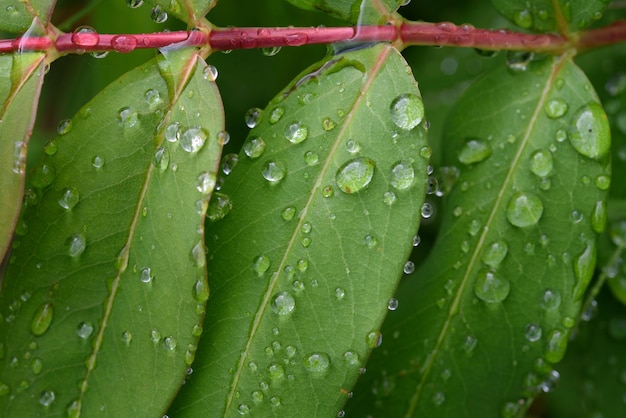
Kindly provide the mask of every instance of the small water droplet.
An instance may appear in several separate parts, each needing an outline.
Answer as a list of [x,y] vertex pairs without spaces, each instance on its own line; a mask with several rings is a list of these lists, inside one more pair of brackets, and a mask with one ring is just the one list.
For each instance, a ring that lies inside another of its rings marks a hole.
[[65,241],[65,245],[67,250],[67,254],[72,257],[77,257],[81,255],[85,251],[86,245],[86,241],[85,237],[81,234],[73,234]]
[[543,203],[539,197],[534,194],[527,192],[517,192],[512,196],[507,205],[506,215],[509,222],[514,226],[522,228],[536,225],[542,216],[544,208]]
[[229,196],[225,194],[219,192],[215,192],[211,197],[207,210],[206,216],[209,220],[213,221],[217,221],[224,218],[232,209],[232,202]]
[[579,299],[583,296],[588,284],[592,277],[595,269],[596,261],[596,255],[595,240],[589,240],[583,252],[574,258],[573,262],[574,271],[577,282],[575,286],[574,293],[575,299]]
[[383,201],[387,206],[391,206],[395,203],[396,199],[396,196],[394,192],[388,191],[383,194]]
[[245,115],[244,118],[245,123],[247,127],[252,129],[253,128],[257,126],[261,119],[262,115],[262,110],[258,108],[255,107],[248,110]]
[[468,165],[481,162],[489,158],[492,154],[492,149],[488,142],[479,138],[470,137],[465,139],[465,141],[461,149],[458,154],[458,158],[461,163]]
[[284,368],[280,365],[275,363],[272,363],[268,368],[269,375],[273,382],[274,381],[278,381],[282,380],[285,376]]
[[284,115],[285,111],[284,107],[280,106],[276,106],[278,107],[273,108],[271,112],[270,111],[269,122],[270,124],[274,124],[278,122],[282,117]]
[[272,56],[274,56],[280,52],[281,48],[280,46],[273,46],[275,47],[271,47],[261,48],[261,50],[262,54],[269,57]]
[[367,187],[370,183],[373,177],[375,169],[375,162],[365,157],[360,157],[348,161],[341,166],[338,170],[335,177],[336,182],[341,191],[348,194],[355,193]]
[[282,181],[285,176],[287,172],[285,167],[283,163],[279,161],[274,161],[270,160],[265,163],[262,169],[262,174],[265,179],[269,182],[273,184],[277,184]]
[[168,13],[164,11],[160,5],[157,5],[152,8],[151,13],[151,19],[156,23],[164,23],[168,18]]
[[535,55],[531,52],[523,51],[507,51],[506,58],[507,62],[507,66],[513,73],[526,71],[529,64],[533,59]]
[[551,363],[556,363],[560,361],[564,356],[567,344],[567,333],[558,329],[556,329],[551,331],[548,335],[546,342],[546,346],[544,356],[547,361]]
[[137,46],[137,40],[135,36],[129,35],[115,35],[111,40],[111,45],[117,53],[129,53],[133,51]]
[[525,29],[531,28],[533,24],[533,18],[531,12],[526,9],[522,9],[524,10],[519,10],[515,12],[513,16],[515,24]]
[[243,149],[246,155],[251,159],[256,159],[262,156],[266,148],[266,144],[264,140],[260,137],[250,137],[243,146]]
[[345,364],[353,366],[356,366],[361,364],[360,356],[356,352],[352,351],[346,351],[343,355],[343,360]]
[[540,325],[532,323],[529,323],[525,328],[525,332],[524,334],[526,339],[531,342],[535,342],[539,340],[541,338],[542,334],[542,329]]
[[304,357],[303,362],[304,368],[315,377],[321,377],[325,375],[328,371],[331,363],[330,358],[327,353],[319,352],[314,352]]
[[218,77],[218,70],[215,66],[211,65],[207,65],[203,70],[203,78],[208,81],[215,81]]
[[199,151],[203,146],[205,142],[209,135],[207,131],[199,126],[187,128],[180,136],[180,144],[181,148],[187,152],[191,153],[195,153]]
[[130,106],[119,108],[118,113],[118,122],[121,127],[126,128],[132,128],[137,125],[138,121],[138,113]]
[[81,322],[78,326],[76,331],[78,336],[83,339],[88,339],[92,334],[94,330],[94,325],[90,322]]
[[165,171],[168,167],[170,159],[170,155],[168,150],[164,147],[159,147],[155,152],[152,162],[153,165],[158,168],[161,172]]
[[495,271],[483,269],[478,274],[474,287],[474,294],[480,299],[488,303],[496,303],[504,301],[508,297],[510,290],[510,283],[509,281],[498,276]]
[[144,283],[151,283],[154,277],[149,267],[146,267],[141,270],[140,275],[140,281]]
[[197,267],[202,268],[206,265],[206,254],[203,242],[204,241],[200,240],[192,247],[191,254],[191,258],[194,262]]
[[551,153],[546,150],[540,149],[533,152],[530,158],[530,169],[533,173],[539,177],[545,177],[552,173],[553,167],[553,158]]
[[380,332],[372,331],[366,335],[366,343],[369,347],[374,348],[375,348],[379,347],[382,343],[382,335]]
[[104,159],[100,156],[94,156],[92,160],[92,166],[97,169],[99,169],[103,167],[104,163]]
[[602,201],[598,201],[594,207],[591,217],[591,221],[592,227],[596,233],[600,234],[604,231],[608,215],[606,202]]
[[441,406],[445,401],[445,394],[442,392],[437,392],[433,395],[432,400],[436,407],[437,406]]
[[308,128],[299,121],[293,122],[286,127],[285,132],[285,136],[288,141],[294,144],[300,143],[307,139],[308,135]]
[[174,122],[170,124],[164,129],[164,135],[165,139],[169,142],[174,142],[178,141],[180,137],[181,125],[179,122]]
[[127,346],[129,346],[132,340],[132,333],[129,331],[124,331],[121,336],[121,339],[123,343]]
[[40,306],[35,313],[31,322],[31,330],[32,334],[36,336],[40,336],[44,334],[48,329],[52,321],[54,314],[54,308],[52,303],[45,303]]
[[609,189],[610,185],[610,180],[611,180],[610,176],[604,175],[600,175],[596,177],[595,182],[596,186],[601,190],[605,191]]
[[378,243],[376,238],[371,235],[366,235],[364,240],[367,247],[367,248],[372,249],[376,248]]
[[229,154],[224,155],[223,159],[222,157],[221,168],[222,172],[227,176],[231,174],[234,168],[235,168],[239,161],[239,157],[238,155],[233,153],[229,153]]
[[58,204],[63,208],[67,210],[71,210],[78,204],[79,200],[79,192],[74,188],[64,188],[60,193],[58,200]]
[[336,122],[335,122],[329,117],[327,117],[322,120],[322,126],[323,130],[328,131],[329,131],[335,128],[336,126]]
[[177,345],[177,341],[173,336],[169,336],[162,339],[162,346],[165,350],[169,352],[174,352],[176,349]]
[[68,133],[72,128],[72,120],[70,119],[64,119],[66,120],[61,120],[57,126],[57,133],[60,135],[64,135]]
[[415,177],[415,173],[412,164],[408,161],[399,161],[392,166],[390,184],[395,188],[399,190],[404,190],[409,189],[413,185]]
[[292,206],[291,206],[284,208],[281,213],[281,217],[286,221],[292,220],[294,216],[296,211],[296,208]]
[[295,308],[295,300],[289,293],[285,292],[280,292],[273,297],[271,303],[271,307],[273,311],[277,314],[282,316],[291,314]]
[[133,8],[137,8],[141,6],[143,4],[144,0],[126,0],[126,3],[128,7]]
[[568,130],[568,134],[571,144],[577,152],[586,157],[593,159],[601,159],[609,152],[610,146],[610,129],[607,116],[601,106],[597,103],[589,103],[576,111],[573,116]]
[[43,162],[35,168],[33,173],[31,182],[32,182],[33,187],[39,188],[43,188],[50,185],[53,181],[56,174],[54,167],[51,162]]
[[216,182],[216,176],[207,172],[201,172],[196,181],[196,189],[202,194],[206,195],[212,192],[215,186]]
[[486,248],[482,258],[483,263],[490,267],[494,269],[498,268],[506,256],[508,252],[508,245],[504,240],[499,240],[493,242]]
[[39,403],[43,406],[45,407],[49,407],[55,400],[56,396],[54,391],[50,390],[47,390],[42,392],[39,399]]
[[463,349],[468,356],[472,355],[477,345],[477,338],[473,336],[469,335],[467,335],[463,343]]
[[269,269],[270,265],[270,258],[264,255],[260,255],[255,258],[252,264],[252,268],[255,273],[259,276],[257,277],[262,277],[267,270]]
[[562,99],[556,98],[558,99],[553,99],[548,101],[545,106],[545,110],[548,117],[554,119],[562,117],[567,111],[569,107],[567,103]]
[[414,262],[409,260],[409,261],[406,262],[403,268],[403,272],[408,275],[411,274],[415,271],[415,266]]
[[334,194],[334,188],[330,185],[326,185],[322,190],[322,196],[325,198],[329,198],[333,196]]
[[390,299],[389,299],[387,307],[389,311],[395,311],[398,307],[399,303],[397,299],[393,298],[392,298]]
[[404,130],[411,130],[421,123],[424,117],[424,106],[421,98],[413,94],[403,94],[398,96],[391,102],[389,110],[391,118],[395,125]]
[[435,210],[433,205],[428,202],[426,202],[422,205],[421,210],[421,214],[422,218],[427,219],[428,219],[433,216]]

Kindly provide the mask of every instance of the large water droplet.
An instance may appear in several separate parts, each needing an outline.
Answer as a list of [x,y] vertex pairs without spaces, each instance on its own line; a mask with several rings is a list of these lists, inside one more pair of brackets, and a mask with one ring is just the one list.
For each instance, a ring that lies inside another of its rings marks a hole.
[[533,173],[539,177],[546,177],[552,172],[553,168],[553,158],[551,153],[546,150],[540,149],[533,152],[530,158],[530,168]]
[[325,375],[328,371],[331,363],[330,358],[327,353],[318,352],[314,352],[304,357],[303,362],[304,368],[309,372],[315,377],[321,377]]
[[413,94],[403,94],[398,96],[392,101],[389,109],[391,118],[395,125],[404,130],[411,130],[421,123],[424,117],[424,106],[421,98]]
[[601,106],[597,103],[589,103],[576,111],[573,116],[568,131],[570,142],[574,149],[582,155],[594,159],[600,159],[607,155],[610,148],[610,129],[607,117]]
[[44,334],[48,329],[52,321],[54,314],[54,308],[52,303],[45,303],[40,306],[35,313],[32,319],[31,324],[31,330],[32,334],[36,336],[40,336]]
[[295,300],[289,293],[285,292],[280,292],[273,297],[271,301],[271,307],[273,311],[277,314],[282,316],[287,315],[292,313],[295,308]]
[[348,194],[355,193],[363,189],[369,185],[373,177],[375,169],[375,162],[365,157],[360,157],[351,160],[343,164],[338,170],[335,177],[336,182],[341,191]]
[[195,126],[187,129],[181,134],[180,139],[180,145],[182,149],[190,153],[195,153],[199,151],[203,146],[205,142],[209,135],[207,131],[199,126]]
[[89,26],[80,26],[74,30],[71,37],[72,43],[79,47],[91,47],[97,45],[99,41],[99,36],[95,29]]
[[399,190],[404,190],[409,188],[413,185],[415,177],[415,173],[412,164],[408,161],[399,161],[392,166],[390,184],[395,188]]
[[72,257],[77,257],[81,255],[84,251],[86,247],[86,241],[85,237],[81,234],[73,234],[67,239],[65,243],[68,255]]
[[115,51],[119,53],[129,53],[133,51],[137,46],[137,40],[135,36],[118,35],[111,38],[111,44]]
[[551,363],[556,363],[560,361],[563,357],[565,353],[567,344],[567,332],[557,329],[555,329],[549,333],[546,343],[546,347],[545,351],[544,356],[547,361]]
[[302,122],[297,121],[290,124],[286,127],[285,132],[285,136],[289,142],[296,144],[304,141],[308,136],[308,128],[301,123]]
[[226,216],[232,209],[232,202],[229,196],[225,194],[219,192],[215,192],[211,197],[207,210],[206,216],[209,220],[214,221],[220,220]]
[[470,137],[465,139],[465,141],[461,149],[458,154],[458,158],[461,163],[468,165],[484,161],[492,155],[492,149],[488,142],[479,138]]
[[71,210],[78,204],[79,200],[79,192],[74,188],[64,188],[60,193],[58,200],[59,205],[63,208],[67,210]]
[[562,99],[556,98],[558,99],[553,99],[548,101],[545,106],[545,110],[548,117],[554,119],[562,117],[566,113],[568,109],[568,104]]
[[508,297],[510,290],[510,285],[509,281],[496,275],[496,272],[492,270],[481,270],[478,275],[474,288],[474,292],[477,297],[485,302],[492,303],[502,302]]
[[493,242],[486,248],[482,258],[483,263],[490,267],[494,269],[498,268],[499,266],[506,256],[508,252],[508,244],[502,240],[497,241]]
[[243,150],[248,157],[252,159],[256,159],[262,156],[266,148],[266,144],[264,140],[260,137],[250,137],[243,146]]
[[529,192],[517,192],[512,196],[507,205],[506,215],[509,222],[513,225],[522,228],[536,225],[542,216],[544,208],[543,203],[539,197]]
[[279,161],[274,161],[270,160],[265,163],[262,169],[262,174],[265,179],[269,182],[275,184],[279,183],[285,177],[286,173],[286,169],[283,163]]

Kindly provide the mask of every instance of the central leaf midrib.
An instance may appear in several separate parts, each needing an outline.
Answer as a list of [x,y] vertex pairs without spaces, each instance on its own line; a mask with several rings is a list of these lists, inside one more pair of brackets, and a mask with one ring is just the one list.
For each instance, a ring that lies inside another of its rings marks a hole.
[[[332,157],[341,144],[344,134],[365,98],[366,94],[377,75],[387,55],[389,54],[392,47],[387,47],[382,50],[377,61],[370,71],[370,75],[363,84],[355,101],[351,108],[350,112],[347,112],[345,121],[338,133],[336,138],[309,194],[308,200],[304,206],[300,217],[291,236],[277,269],[278,272],[282,271],[299,235],[300,230],[315,196],[315,191],[319,189],[332,161]],[[228,415],[237,391],[246,360],[253,341],[260,326],[261,322],[270,303],[270,300],[278,281],[280,274],[276,274],[271,278],[256,315],[251,328],[250,333],[236,369],[232,381],[230,391],[227,396],[225,411],[225,415]]]
[[497,213],[499,213],[504,195],[508,188],[514,174],[517,170],[517,166],[535,128],[540,113],[544,106],[556,75],[559,71],[565,59],[562,55],[561,57],[554,59],[552,70],[547,79],[523,138],[514,157],[491,210],[467,265],[454,299],[451,305],[446,319],[437,338],[436,344],[426,359],[421,377],[415,392],[410,401],[405,416],[410,417],[414,413],[422,391],[438,354],[454,317],[458,314],[462,297],[468,284],[470,274],[478,260],[485,241],[491,229],[490,227]]

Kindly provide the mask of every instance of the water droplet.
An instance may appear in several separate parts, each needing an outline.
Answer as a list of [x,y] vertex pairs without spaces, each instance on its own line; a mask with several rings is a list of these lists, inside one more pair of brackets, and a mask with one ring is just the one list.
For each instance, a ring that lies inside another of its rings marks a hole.
[[597,177],[596,176],[595,183],[598,188],[599,189],[604,191],[609,189],[610,185],[610,176],[605,175],[601,175]]
[[346,149],[349,153],[354,154],[358,153],[361,149],[361,147],[360,143],[356,141],[351,139],[346,142]]
[[498,268],[499,266],[506,256],[508,252],[508,245],[504,240],[499,240],[493,242],[486,248],[482,258],[483,263],[490,267],[494,269]]
[[506,215],[509,222],[514,226],[522,228],[536,225],[542,216],[544,208],[543,203],[539,197],[529,192],[517,192],[512,196],[507,205]]
[[203,242],[204,241],[200,240],[192,247],[191,254],[191,258],[194,262],[197,267],[202,268],[206,265],[206,254]]
[[326,185],[322,190],[322,196],[325,198],[329,198],[333,196],[334,194],[334,188],[330,185]]
[[140,281],[144,283],[151,283],[154,277],[152,273],[150,268],[146,267],[141,270],[140,275]]
[[157,5],[152,8],[151,13],[151,19],[156,23],[164,23],[168,18],[168,13],[164,11],[160,5]]
[[52,321],[54,314],[54,308],[52,303],[45,303],[40,306],[35,313],[31,322],[31,330],[32,334],[36,336],[40,336],[44,334],[48,329]]
[[421,214],[422,218],[427,219],[428,219],[433,215],[435,210],[432,204],[428,202],[426,202],[422,205],[421,210]]
[[64,188],[60,193],[58,200],[58,204],[63,208],[67,210],[71,210],[78,204],[79,200],[79,192],[74,188]]
[[137,40],[135,36],[130,35],[115,35],[111,40],[111,45],[117,53],[129,53],[136,49],[137,44]]
[[411,187],[414,182],[415,177],[415,173],[412,164],[408,161],[399,161],[392,166],[390,184],[395,188],[399,190],[405,190]]
[[548,117],[554,119],[562,117],[567,111],[569,107],[566,102],[562,99],[553,99],[548,101],[545,106],[545,110]]
[[589,103],[576,111],[573,116],[568,130],[568,134],[571,144],[577,152],[586,157],[594,159],[600,159],[607,155],[610,148],[610,129],[607,117],[602,108],[598,103]]
[[201,193],[205,195],[211,193],[215,187],[216,181],[216,176],[207,172],[201,172],[196,181],[196,189]]
[[262,110],[258,108],[255,107],[248,110],[245,115],[244,118],[245,123],[247,127],[252,129],[253,128],[258,125],[261,119],[262,114]]
[[309,166],[312,166],[318,164],[319,160],[318,154],[314,152],[310,151],[307,151],[304,155],[304,159],[305,163]]
[[280,292],[273,297],[271,303],[271,307],[273,311],[277,314],[282,316],[287,315],[292,313],[295,307],[295,300],[289,293],[285,292]]
[[542,334],[542,330],[540,325],[532,323],[528,323],[525,329],[525,334],[524,334],[526,339],[531,342],[535,342],[539,340],[541,338]]
[[218,192],[214,192],[208,205],[206,217],[212,221],[216,221],[224,218],[232,209],[232,202],[229,196],[225,194]]
[[203,70],[203,78],[208,81],[215,81],[218,77],[218,71],[216,67],[212,65],[207,65]]
[[458,158],[461,163],[468,165],[482,162],[491,156],[493,151],[489,143],[479,138],[470,137],[465,139],[465,141],[461,149],[458,154]]
[[267,270],[269,269],[270,265],[270,258],[264,255],[260,255],[255,258],[252,264],[252,268],[256,273],[259,277],[262,277]]
[[355,366],[360,365],[361,361],[360,362],[360,357],[357,352],[351,351],[346,351],[343,355],[343,361],[348,365]]
[[341,191],[348,194],[355,193],[363,189],[369,185],[374,175],[375,165],[374,161],[364,157],[360,157],[351,160],[343,164],[338,170],[335,177],[336,182]]
[[169,142],[175,142],[179,140],[180,136],[180,134],[181,126],[179,122],[174,122],[170,124],[164,129],[164,135],[165,139]]
[[65,245],[67,250],[67,254],[72,257],[77,257],[81,255],[84,251],[86,247],[86,240],[84,236],[80,234],[73,234],[65,241]]
[[292,220],[294,216],[296,211],[296,208],[292,206],[291,206],[284,208],[281,213],[281,217],[286,221]]
[[445,394],[442,392],[437,392],[433,395],[432,400],[436,407],[437,406],[441,406],[445,401]]
[[280,46],[273,46],[275,47],[271,47],[261,48],[261,50],[262,54],[266,56],[274,56],[280,52],[281,48]]
[[170,157],[169,151],[164,147],[159,147],[155,152],[152,162],[152,164],[156,167],[162,172],[168,168]]
[[222,172],[227,176],[231,174],[233,169],[235,168],[239,161],[239,157],[237,154],[231,153],[230,154],[226,154],[222,159],[221,166]]
[[553,168],[553,158],[551,153],[546,150],[540,149],[533,152],[530,158],[530,169],[533,173],[539,177],[546,177],[552,172]]
[[383,194],[383,201],[387,206],[391,206],[395,203],[396,199],[396,196],[394,192],[388,191]]
[[592,227],[596,233],[600,234],[604,231],[608,215],[606,203],[603,201],[597,201],[591,216],[591,221]]
[[95,29],[89,26],[80,26],[73,31],[71,38],[73,44],[79,47],[92,47],[97,45],[100,39],[98,34]]
[[403,268],[403,272],[408,275],[413,273],[415,269],[415,267],[414,262],[409,260],[409,261],[406,262]]
[[378,243],[376,238],[371,235],[366,235],[364,240],[367,247],[367,248],[372,249],[376,248],[376,247]]
[[273,363],[268,367],[268,371],[271,379],[274,381],[278,381],[282,380],[285,376],[284,368],[281,365]]
[[132,340],[132,333],[129,331],[124,331],[121,336],[121,339],[123,343],[127,346],[129,346]]
[[595,240],[589,240],[583,252],[574,258],[573,262],[575,276],[577,281],[574,291],[574,296],[576,300],[583,296],[589,282],[593,275],[596,263],[596,255]]
[[322,127],[325,131],[329,131],[335,128],[336,126],[336,122],[335,122],[329,117],[327,117],[322,120]]
[[393,298],[392,298],[390,299],[389,299],[387,307],[389,311],[395,311],[398,307],[399,303],[397,299]]
[[191,153],[195,153],[199,151],[203,146],[205,142],[209,135],[207,131],[199,126],[195,126],[187,129],[181,134],[180,139],[180,144],[181,148],[187,152]]
[[57,133],[60,135],[64,135],[68,133],[72,128],[72,120],[70,119],[64,119],[66,120],[61,120],[57,126]]
[[53,165],[49,162],[41,162],[35,169],[32,176],[32,183],[33,187],[39,188],[43,188],[49,185],[53,182],[56,172]]
[[421,123],[424,117],[424,106],[421,98],[413,94],[403,94],[398,96],[392,101],[389,109],[391,118],[395,125],[404,130],[411,130]]
[[56,395],[54,391],[50,390],[47,390],[42,392],[39,399],[39,403],[43,406],[45,407],[49,407],[55,400]]
[[318,352],[314,352],[304,357],[303,362],[304,368],[315,377],[321,377],[325,375],[328,371],[331,363],[330,358],[327,353]]
[[34,358],[31,365],[31,369],[34,375],[39,375],[43,369],[43,361],[39,358]]
[[286,127],[285,132],[285,136],[289,142],[295,144],[300,143],[307,139],[308,135],[308,128],[301,123],[302,122],[296,121],[298,122],[293,122]]
[[382,335],[380,332],[372,331],[366,335],[366,343],[369,347],[374,348],[375,348],[379,347],[382,343]]
[[262,169],[262,174],[265,179],[269,182],[273,184],[277,184],[284,178],[286,174],[286,170],[284,164],[279,161],[274,161],[270,160],[265,163]]
[[274,124],[278,122],[282,117],[284,115],[285,111],[284,107],[280,106],[276,107],[270,112],[269,121],[270,124]]
[[260,137],[250,137],[243,146],[243,149],[246,155],[251,159],[256,159],[262,156],[266,148],[266,144],[264,140]]
[[118,122],[121,127],[126,128],[132,128],[137,125],[138,121],[138,113],[130,106],[119,108],[118,113]]
[[467,335],[463,343],[463,349],[468,356],[472,355],[477,345],[477,338],[473,336],[469,335]]
[[513,72],[521,72],[526,71],[529,64],[533,59],[535,55],[531,52],[523,51],[507,51],[506,57],[507,63],[507,67]]
[[564,356],[567,344],[567,333],[559,329],[555,329],[549,333],[546,343],[546,348],[544,354],[546,360],[551,363],[556,363],[560,361]]
[[525,29],[531,28],[533,24],[533,19],[532,15],[530,11],[526,9],[522,10],[519,10],[515,12],[513,16],[515,24]]
[[92,323],[88,322],[81,322],[78,326],[76,331],[78,336],[83,339],[88,339],[92,334],[94,330],[94,327]]
[[163,348],[167,351],[170,352],[174,352],[177,346],[177,341],[173,336],[170,336],[163,338],[162,343]]
[[510,290],[510,285],[509,281],[498,276],[497,276],[495,271],[483,269],[479,272],[474,287],[474,293],[477,297],[485,302],[492,303],[502,302],[508,297]]
[[126,0],[126,3],[128,7],[133,8],[137,8],[141,6],[143,4],[144,0]]

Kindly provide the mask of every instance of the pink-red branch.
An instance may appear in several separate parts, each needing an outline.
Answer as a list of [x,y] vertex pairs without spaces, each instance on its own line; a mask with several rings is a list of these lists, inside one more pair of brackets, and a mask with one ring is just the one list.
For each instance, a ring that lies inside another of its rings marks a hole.
[[213,50],[223,50],[297,46],[309,44],[328,44],[338,42],[395,42],[407,45],[471,47],[488,50],[525,50],[537,52],[558,53],[571,48],[587,49],[626,41],[626,21],[620,21],[606,27],[581,33],[576,41],[554,34],[529,34],[504,30],[477,29],[468,24],[459,26],[447,22],[439,23],[405,22],[398,26],[389,25],[377,26],[287,28],[229,28],[215,29],[208,33],[197,31],[164,32],[145,34],[126,34],[112,35],[89,32],[78,32],[59,35],[56,39],[45,37],[24,37],[0,41],[0,53],[23,51],[48,51],[54,48],[61,53],[76,53],[114,51],[125,53],[142,48],[160,48],[183,45],[188,46],[209,46]]

